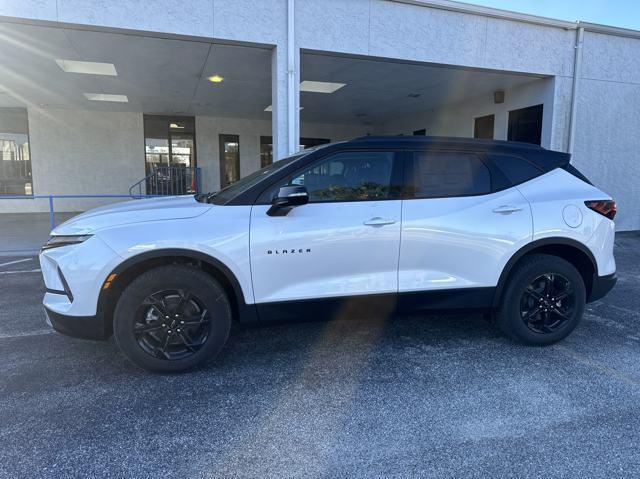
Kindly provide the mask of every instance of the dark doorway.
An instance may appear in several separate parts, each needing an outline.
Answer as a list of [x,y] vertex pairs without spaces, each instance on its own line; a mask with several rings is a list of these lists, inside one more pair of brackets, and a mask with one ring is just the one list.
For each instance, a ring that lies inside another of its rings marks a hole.
[[509,112],[508,135],[508,140],[535,144],[540,145],[541,141],[543,110],[543,104],[511,111]]
[[476,118],[475,117],[474,132],[474,138],[479,139],[494,139],[494,129],[495,115],[488,115]]
[[240,179],[240,165],[239,142],[239,135],[233,135],[221,134],[219,137],[220,159],[220,184],[222,189],[228,186]]

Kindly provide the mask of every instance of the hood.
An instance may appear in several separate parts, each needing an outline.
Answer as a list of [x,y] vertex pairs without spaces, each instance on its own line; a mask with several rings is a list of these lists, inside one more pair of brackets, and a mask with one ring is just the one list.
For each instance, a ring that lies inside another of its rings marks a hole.
[[197,202],[193,195],[134,200],[118,203],[93,209],[72,218],[55,228],[51,233],[62,235],[68,235],[89,234],[104,228],[151,221],[161,221],[192,218],[201,215],[211,208],[210,204]]

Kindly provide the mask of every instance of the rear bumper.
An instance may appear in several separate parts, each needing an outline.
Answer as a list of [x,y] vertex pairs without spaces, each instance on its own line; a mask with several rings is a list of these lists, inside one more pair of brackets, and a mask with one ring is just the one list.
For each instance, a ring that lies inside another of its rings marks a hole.
[[616,273],[605,276],[600,276],[594,275],[592,284],[591,293],[587,301],[588,302],[593,302],[602,298],[610,292],[615,285],[617,281]]
[[107,327],[102,314],[91,316],[74,316],[64,315],[45,307],[45,311],[48,319],[53,329],[60,333],[73,337],[82,339],[99,340],[107,340],[111,335],[110,328]]

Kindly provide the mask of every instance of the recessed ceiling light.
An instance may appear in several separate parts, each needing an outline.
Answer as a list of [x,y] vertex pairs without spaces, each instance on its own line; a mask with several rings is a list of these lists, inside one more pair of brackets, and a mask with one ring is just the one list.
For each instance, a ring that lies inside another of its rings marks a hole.
[[59,59],[55,59],[55,61],[63,71],[70,73],[75,73],[112,76],[117,76],[117,72],[115,68],[114,64],[108,63],[93,62]]
[[224,79],[222,76],[218,75],[213,75],[208,77],[207,76],[207,80],[214,83],[220,83],[224,81]]
[[346,86],[346,84],[342,83],[323,82],[315,81],[310,81],[306,80],[300,83],[300,91],[309,92],[321,93],[325,93],[329,94],[334,92]]
[[[266,112],[272,112],[272,105],[270,105],[263,110]],[[303,107],[299,107],[299,110],[303,110],[305,108]]]
[[175,129],[184,129],[185,127],[186,126],[175,123],[170,123],[170,128]]
[[84,93],[84,95],[88,100],[95,101],[121,102],[125,103],[128,102],[128,98],[126,95],[114,94],[92,93]]

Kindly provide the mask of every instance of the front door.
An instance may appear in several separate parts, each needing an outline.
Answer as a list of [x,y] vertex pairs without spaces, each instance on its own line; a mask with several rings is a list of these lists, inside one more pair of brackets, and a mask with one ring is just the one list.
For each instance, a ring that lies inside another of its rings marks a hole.
[[[250,250],[252,278],[255,299],[261,319],[287,319],[291,316],[307,318],[319,316],[336,316],[347,308],[353,316],[360,312],[354,305],[364,298],[369,305],[380,300],[379,313],[390,313],[394,310],[397,291],[397,275],[401,222],[401,201],[398,197],[401,165],[393,151],[355,151],[335,153],[294,174],[264,194],[260,202],[252,207]],[[295,208],[284,217],[271,217],[266,214],[270,200],[280,187],[287,184],[305,185],[309,193],[309,204]]]

